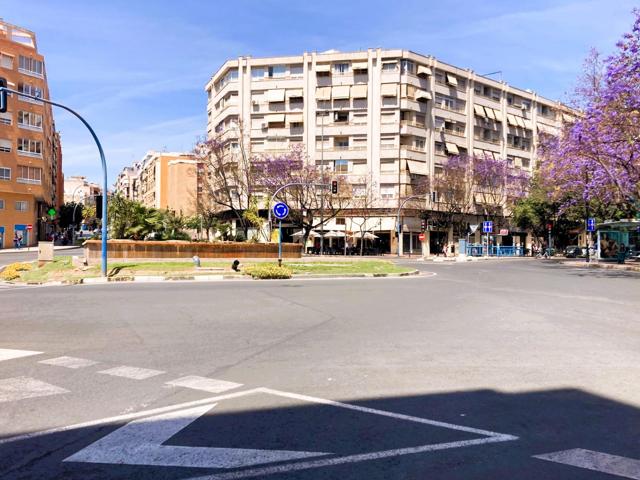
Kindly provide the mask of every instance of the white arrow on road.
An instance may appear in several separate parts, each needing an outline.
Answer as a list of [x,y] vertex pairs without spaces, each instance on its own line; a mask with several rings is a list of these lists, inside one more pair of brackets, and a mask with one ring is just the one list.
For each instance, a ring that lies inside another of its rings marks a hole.
[[77,462],[161,466],[229,469],[290,460],[329,455],[329,453],[279,450],[242,449],[230,448],[198,447],[163,445],[166,441],[217,405],[214,403],[135,420],[127,424],[64,460],[66,462]]

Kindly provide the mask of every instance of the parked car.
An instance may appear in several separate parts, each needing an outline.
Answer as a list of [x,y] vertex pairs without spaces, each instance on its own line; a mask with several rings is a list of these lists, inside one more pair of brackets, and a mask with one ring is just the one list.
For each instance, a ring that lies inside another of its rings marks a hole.
[[564,256],[567,258],[581,258],[586,257],[586,247],[582,247],[574,245],[573,246],[569,246],[565,248],[564,252]]

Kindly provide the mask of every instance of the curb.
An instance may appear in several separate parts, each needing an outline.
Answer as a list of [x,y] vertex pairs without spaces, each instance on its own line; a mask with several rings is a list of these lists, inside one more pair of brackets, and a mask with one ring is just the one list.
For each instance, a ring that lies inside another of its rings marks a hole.
[[[91,277],[82,279],[58,281],[46,282],[16,282],[10,284],[17,286],[60,286],[79,285],[83,284],[90,285],[96,285],[112,283],[156,283],[178,281],[211,282],[220,281],[238,281],[245,280],[260,281],[260,279],[254,279],[247,275],[219,275],[172,276],[168,277],[160,276],[146,276],[100,277]],[[404,277],[426,275],[418,270],[414,270],[409,272],[395,273],[370,273],[337,275],[327,274],[301,274],[295,275],[289,280],[321,278],[330,279],[367,278]]]
[[583,263],[562,261],[558,261],[561,265],[582,268],[596,268],[610,270],[630,271],[635,272],[640,272],[640,265],[623,265],[604,263],[595,263],[597,262]]

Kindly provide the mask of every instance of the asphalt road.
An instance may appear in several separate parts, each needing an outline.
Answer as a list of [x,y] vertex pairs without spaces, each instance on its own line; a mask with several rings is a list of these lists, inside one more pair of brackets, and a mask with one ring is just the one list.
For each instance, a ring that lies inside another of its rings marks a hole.
[[[0,249],[0,267],[17,262],[30,261],[37,260],[38,255],[37,252],[37,247],[30,247],[28,252],[26,248],[19,252],[4,252]],[[78,247],[76,248],[60,250],[55,250],[55,256],[65,256],[82,255],[82,247]]]
[[458,264],[410,263],[437,275],[410,278],[297,281],[133,284],[7,289],[0,292],[0,478],[21,479],[316,479],[401,480],[448,479],[591,479],[640,478],[640,274],[565,267],[533,259]]

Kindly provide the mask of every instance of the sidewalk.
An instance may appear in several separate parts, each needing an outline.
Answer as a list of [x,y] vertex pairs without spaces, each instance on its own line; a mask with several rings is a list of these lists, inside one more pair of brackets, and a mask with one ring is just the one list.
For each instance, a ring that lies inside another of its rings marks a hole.
[[[16,248],[8,249],[0,249],[0,254],[13,253],[21,253],[34,252],[38,252],[38,246],[33,246],[31,247],[24,247],[20,249],[14,249]],[[65,250],[77,248],[82,248],[78,246],[54,246],[54,250]]]
[[628,262],[624,264],[611,263],[607,262],[597,262],[593,261],[588,263],[586,261],[566,260],[556,260],[557,262],[567,266],[589,268],[596,268],[614,270],[627,271],[631,271],[640,272],[640,262]]

